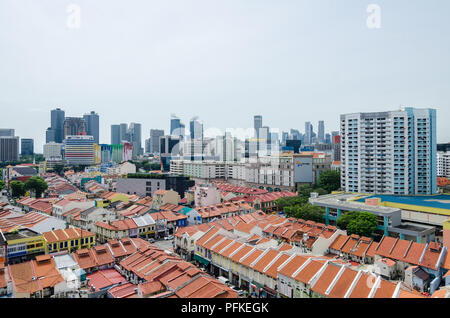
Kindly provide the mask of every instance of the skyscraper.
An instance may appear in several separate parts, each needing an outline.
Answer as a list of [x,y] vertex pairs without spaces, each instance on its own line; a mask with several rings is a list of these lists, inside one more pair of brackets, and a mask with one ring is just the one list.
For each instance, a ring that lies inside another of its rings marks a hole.
[[133,148],[133,159],[137,158],[137,156],[142,154],[143,153],[142,148],[141,132],[142,132],[140,123],[130,123],[129,128],[127,133],[128,135],[128,141],[132,144]]
[[64,139],[68,136],[76,136],[86,132],[86,122],[83,118],[73,117],[66,117],[64,121]]
[[262,128],[262,116],[260,115],[255,115],[254,118],[254,122],[255,138],[259,138],[260,129]]
[[341,115],[341,187],[346,191],[350,192],[409,195],[416,194],[433,194],[437,192],[436,135],[436,109],[427,109],[403,108],[398,111],[367,113],[358,113]]
[[171,116],[170,127],[170,135],[175,136],[181,136],[181,139],[183,139],[185,134],[185,125],[181,122],[179,118],[172,114]]
[[189,148],[190,148],[187,152],[190,154],[191,160],[198,159],[203,159],[203,125],[198,119],[198,117],[195,117],[191,119],[190,124],[190,133]]
[[85,114],[83,117],[86,123],[86,131],[87,135],[90,135],[94,137],[94,142],[99,145],[99,115],[93,111],[92,110],[89,114]]
[[19,160],[19,137],[15,136],[0,136],[0,162],[15,161]]
[[29,155],[34,155],[34,141],[33,139],[23,138],[21,140],[21,154],[22,156]]
[[120,134],[121,128],[120,130],[121,126],[116,124],[115,125],[111,125],[111,144],[114,145],[119,145],[121,142]]
[[324,143],[325,141],[325,134],[324,121],[322,120],[318,122],[318,137],[319,143]]
[[304,144],[307,145],[311,145],[313,136],[313,128],[311,122],[307,121],[309,122],[305,122],[305,127]]
[[119,143],[122,143],[122,141],[129,141],[128,130],[128,124],[124,123],[121,123],[120,126],[120,139]]
[[158,153],[159,151],[159,138],[162,136],[164,136],[164,130],[156,129],[151,129],[150,132],[149,151],[149,153]]
[[297,140],[301,140],[302,138],[302,134],[296,129],[290,129],[290,138],[287,139]]
[[65,112],[59,108],[55,108],[57,109],[51,110],[51,121],[50,125],[52,125],[47,129],[46,134],[46,143],[53,142],[61,143],[64,138],[64,128]]
[[198,119],[198,117],[194,117],[190,122],[190,138],[193,139],[203,139],[203,125]]

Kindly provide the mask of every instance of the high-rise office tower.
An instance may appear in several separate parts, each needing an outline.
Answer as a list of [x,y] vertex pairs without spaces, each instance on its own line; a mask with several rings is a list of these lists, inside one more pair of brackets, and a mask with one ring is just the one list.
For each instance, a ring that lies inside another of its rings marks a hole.
[[310,145],[312,144],[313,132],[313,128],[311,122],[305,122],[305,126],[304,143],[306,145]]
[[258,148],[257,146],[258,151],[258,155],[262,156],[269,155],[270,155],[270,129],[267,125],[259,129],[258,144],[257,142]]
[[190,159],[192,160],[197,159],[202,160],[203,158],[203,125],[198,119],[198,117],[195,117],[191,119],[190,124],[190,139],[188,142],[188,147],[191,149],[187,149],[187,153],[190,155]]
[[0,162],[15,161],[19,160],[19,137],[17,136],[0,136]]
[[325,133],[324,120],[323,122],[322,120],[318,122],[318,137],[319,143],[324,143],[325,141]]
[[26,138],[22,138],[21,141],[21,154],[22,156],[29,155],[34,155],[34,140],[32,139]]
[[163,136],[159,137],[159,150],[161,161],[161,166],[163,171],[170,171],[170,162],[174,157],[178,157],[180,154],[181,140],[181,136],[166,135],[168,136]]
[[51,110],[51,115],[50,126],[46,131],[46,143],[53,142],[61,142],[64,138],[64,128],[65,112],[59,108],[55,108],[57,109]]
[[237,149],[238,145],[236,137],[232,137],[228,131],[224,136],[216,136],[216,144],[215,146],[216,156],[219,161],[229,162],[238,160],[238,151]]
[[141,132],[142,132],[141,128],[141,124],[137,123],[130,123],[128,131],[128,141],[132,144],[133,148],[133,159],[137,158],[137,156],[142,154],[142,147]]
[[170,134],[173,135],[179,135],[179,131],[180,125],[181,122],[179,118],[178,118],[173,115],[170,121]]
[[281,139],[282,145],[285,145],[286,140],[289,139],[289,133],[284,131],[282,133],[282,141]]
[[302,138],[302,134],[296,129],[290,129],[290,138],[287,139],[297,140],[301,140]]
[[159,138],[162,136],[164,136],[164,130],[158,129],[151,129],[150,132],[149,149],[149,153],[158,153],[159,151]]
[[64,138],[64,128],[65,112],[59,108],[58,108],[51,110],[51,126],[47,129],[46,134],[46,143],[53,142],[61,143]]
[[341,186],[343,190],[350,192],[411,195],[420,194],[433,194],[437,192],[436,133],[436,109],[427,109],[403,108],[398,111],[367,113],[358,113],[341,115]]
[[87,135],[90,135],[94,137],[94,142],[99,145],[99,115],[93,111],[92,110],[89,114],[85,114],[83,117],[86,123],[86,131]]
[[120,143],[122,143],[122,141],[129,141],[128,130],[128,124],[124,123],[121,123],[120,126]]
[[179,118],[172,114],[171,116],[170,127],[170,135],[175,136],[181,136],[181,139],[184,139],[185,131],[185,125],[181,122]]
[[121,133],[120,135],[121,130],[121,126],[116,124],[115,125],[111,125],[111,144],[114,145],[119,145],[121,142]]
[[260,130],[262,127],[262,116],[260,115],[255,115],[254,118],[254,122],[255,138],[259,139],[259,134]]
[[198,119],[198,117],[194,117],[190,122],[190,138],[193,139],[203,139],[203,125]]
[[64,121],[64,139],[68,136],[74,136],[86,133],[86,122],[83,118],[73,117],[66,117]]

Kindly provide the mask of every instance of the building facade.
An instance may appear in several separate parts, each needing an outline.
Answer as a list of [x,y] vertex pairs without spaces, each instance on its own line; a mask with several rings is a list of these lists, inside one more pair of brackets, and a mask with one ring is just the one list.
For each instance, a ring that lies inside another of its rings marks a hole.
[[68,164],[73,165],[93,165],[95,161],[94,149],[94,141],[93,136],[81,135],[76,136],[66,136],[66,139],[64,140],[65,150],[65,158]]
[[385,194],[433,194],[437,192],[436,135],[436,109],[427,109],[404,108],[397,111],[370,113],[358,113],[341,115],[341,188],[348,192],[374,193]]
[[15,161],[19,160],[19,137],[17,136],[1,136],[0,139],[0,162]]

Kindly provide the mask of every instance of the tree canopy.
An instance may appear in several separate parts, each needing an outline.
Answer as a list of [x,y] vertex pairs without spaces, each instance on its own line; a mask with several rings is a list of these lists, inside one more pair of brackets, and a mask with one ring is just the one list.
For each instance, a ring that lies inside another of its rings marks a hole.
[[48,186],[44,179],[38,176],[33,176],[26,181],[24,185],[25,190],[33,190],[37,198],[41,197],[42,193],[47,190]]
[[0,191],[4,189],[5,187],[5,182],[2,180],[0,180]]
[[26,192],[24,183],[20,181],[11,181],[9,185],[12,193],[10,194],[14,197],[20,197],[24,195],[25,193]]
[[337,224],[340,229],[346,230],[348,235],[355,234],[362,236],[371,236],[375,230],[377,226],[378,222],[376,215],[368,212],[351,211],[344,214],[337,220]]
[[324,212],[323,208],[316,206],[314,206],[309,203],[306,203],[308,204],[291,206],[286,207],[284,211],[287,217],[291,217],[318,222],[323,222],[323,216]]
[[330,193],[330,192],[335,191],[340,189],[340,171],[338,170],[329,170],[322,172],[319,177],[318,186],[324,189]]

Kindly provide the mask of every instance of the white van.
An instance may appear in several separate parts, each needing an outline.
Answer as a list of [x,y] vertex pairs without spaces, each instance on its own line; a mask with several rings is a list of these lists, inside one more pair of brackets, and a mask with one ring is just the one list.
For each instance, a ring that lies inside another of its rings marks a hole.
[[222,276],[217,277],[217,279],[222,283],[227,285],[229,284],[229,280],[226,278]]

